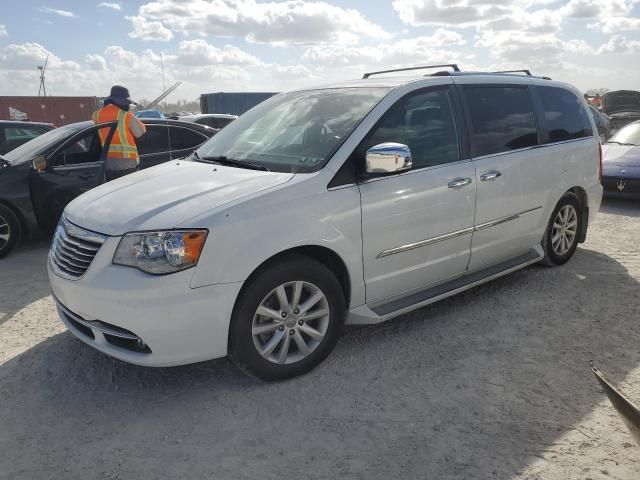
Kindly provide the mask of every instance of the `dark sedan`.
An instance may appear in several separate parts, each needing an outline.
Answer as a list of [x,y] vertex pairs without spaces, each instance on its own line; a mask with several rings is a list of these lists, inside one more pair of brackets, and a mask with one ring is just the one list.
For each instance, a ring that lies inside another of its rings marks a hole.
[[640,120],[624,127],[611,137],[609,141],[604,144],[603,175],[602,181],[605,196],[640,199]]
[[[56,224],[66,205],[76,197],[104,182],[104,151],[98,136],[99,129],[115,129],[115,122],[96,125],[90,121],[67,125],[50,131],[28,142],[0,157],[0,258],[9,253],[15,246],[21,237],[35,233],[39,230],[50,231]],[[189,155],[199,146],[216,133],[216,129],[196,124],[169,120],[145,120],[147,133],[137,141],[140,158],[140,168],[147,168],[174,159],[182,158]]]

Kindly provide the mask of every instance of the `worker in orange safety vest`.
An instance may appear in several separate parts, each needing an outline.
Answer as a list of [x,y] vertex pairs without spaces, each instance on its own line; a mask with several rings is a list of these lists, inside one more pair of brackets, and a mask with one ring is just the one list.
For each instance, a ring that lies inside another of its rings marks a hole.
[[[117,121],[117,126],[109,144],[105,165],[105,177],[107,182],[139,170],[139,157],[135,139],[139,138],[146,133],[145,125],[128,109],[133,102],[130,98],[128,89],[122,86],[116,85],[111,88],[110,96],[104,100],[104,106],[93,114],[93,121],[97,124],[108,122]],[[99,130],[100,139],[103,147],[111,130],[104,128]]]

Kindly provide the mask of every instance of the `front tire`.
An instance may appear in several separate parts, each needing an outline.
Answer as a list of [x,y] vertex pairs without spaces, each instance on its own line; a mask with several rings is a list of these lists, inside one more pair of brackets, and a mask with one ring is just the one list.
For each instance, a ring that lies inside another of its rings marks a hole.
[[545,253],[545,257],[542,263],[548,266],[557,266],[562,265],[569,261],[577,249],[579,234],[582,230],[582,206],[579,200],[575,194],[567,192],[562,197],[556,206],[550,218],[543,240],[543,246]]
[[3,205],[0,205],[0,258],[5,257],[14,249],[20,238],[22,233],[20,222],[12,210]]
[[305,256],[293,255],[284,258],[258,273],[245,288],[238,299],[232,316],[229,335],[229,354],[233,362],[247,374],[267,381],[282,380],[307,373],[324,360],[335,347],[346,313],[345,297],[340,284],[333,273],[320,262]]

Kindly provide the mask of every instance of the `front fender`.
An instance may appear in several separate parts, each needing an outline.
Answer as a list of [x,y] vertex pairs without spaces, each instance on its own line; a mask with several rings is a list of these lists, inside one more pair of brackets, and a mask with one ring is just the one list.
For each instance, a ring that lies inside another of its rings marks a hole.
[[210,285],[245,281],[257,267],[277,254],[300,246],[319,246],[331,250],[341,258],[346,266],[351,280],[351,304],[356,305],[364,303],[364,287],[362,265],[362,245],[360,195],[357,185],[328,191],[325,184],[313,187],[318,181],[296,182],[276,191],[268,192],[217,213],[207,221],[198,223],[211,225],[207,241],[191,283],[193,288]]

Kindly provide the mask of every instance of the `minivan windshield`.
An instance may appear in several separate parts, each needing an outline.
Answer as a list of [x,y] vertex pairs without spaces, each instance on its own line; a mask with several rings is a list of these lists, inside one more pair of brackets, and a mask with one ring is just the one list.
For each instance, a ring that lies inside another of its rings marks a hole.
[[246,163],[248,168],[257,168],[271,171],[297,173],[306,173],[319,170],[365,116],[384,96],[389,88],[336,88],[286,93],[269,98],[232,122],[198,149],[194,158],[200,161],[221,161],[228,165]]
[[611,137],[607,143],[617,143],[625,145],[633,145],[635,146],[640,145],[640,122],[635,122],[624,127],[617,132]]
[[53,129],[27,142],[5,154],[3,158],[11,164],[16,165],[27,162],[45,151],[52,145],[60,141],[74,133],[92,124],[92,122],[80,122]]

